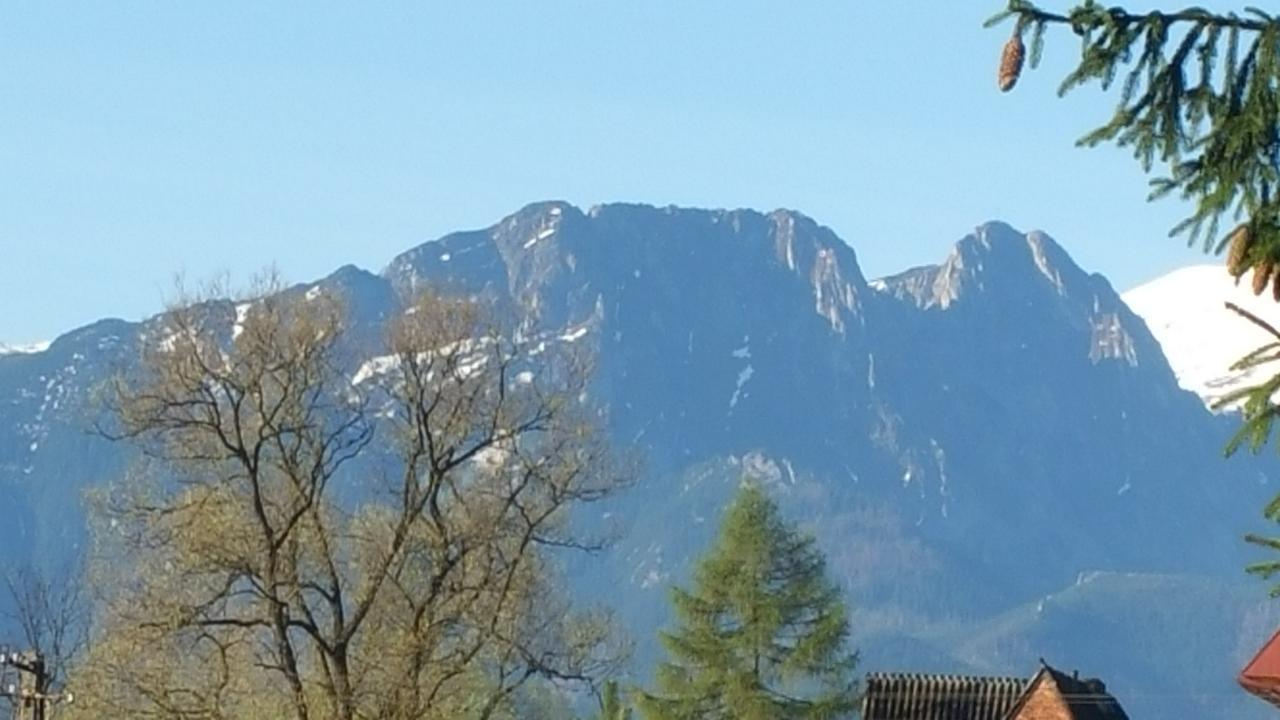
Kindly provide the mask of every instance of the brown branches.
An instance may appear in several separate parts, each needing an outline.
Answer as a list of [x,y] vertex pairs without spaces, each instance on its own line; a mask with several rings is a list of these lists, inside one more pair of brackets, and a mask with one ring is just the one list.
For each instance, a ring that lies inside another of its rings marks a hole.
[[9,569],[2,578],[12,608],[6,614],[21,632],[21,645],[42,657],[46,674],[45,680],[51,686],[60,686],[65,680],[70,669],[86,648],[89,635],[89,598],[85,590],[82,576],[77,568],[68,568],[56,573],[45,573],[29,565]]
[[[99,695],[116,700],[113,712],[159,713],[180,686],[190,705],[183,716],[242,717],[251,705],[298,718],[460,717],[508,706],[518,687],[531,679],[585,680],[621,650],[608,629],[558,603],[548,616],[553,597],[546,548],[593,547],[594,541],[575,537],[566,519],[572,507],[607,496],[627,478],[584,402],[591,362],[566,344],[551,349],[511,338],[474,303],[428,295],[418,301],[388,327],[388,354],[351,369],[338,363],[336,348],[346,332],[339,304],[270,288],[251,303],[217,313],[206,303],[185,304],[169,314],[162,336],[145,352],[146,373],[115,385],[116,437],[133,442],[158,462],[161,476],[142,475],[138,487],[102,511],[113,561],[133,563],[133,581],[114,584],[107,638],[86,676],[104,685]],[[118,654],[142,643],[159,648],[156,663],[128,668]],[[372,477],[395,478],[381,494]]]
[[1251,312],[1232,302],[1225,302],[1224,307],[1247,320],[1265,331],[1275,339],[1280,341],[1280,330],[1277,330],[1273,325]]

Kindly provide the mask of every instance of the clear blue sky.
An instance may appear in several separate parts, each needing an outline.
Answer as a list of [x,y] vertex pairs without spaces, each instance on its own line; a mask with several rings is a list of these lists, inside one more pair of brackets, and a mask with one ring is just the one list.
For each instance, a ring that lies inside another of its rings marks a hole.
[[798,208],[830,226],[855,247],[869,277],[941,259],[952,242],[988,218],[1050,232],[1088,269],[1104,271],[1122,289],[1203,257],[1164,234],[1184,209],[1175,203],[1145,204],[1146,182],[1135,164],[1118,150],[1076,150],[1073,140],[1110,112],[1111,102],[1092,89],[1059,101],[1056,84],[1079,48],[1075,37],[1061,29],[1049,38],[1045,65],[1007,96],[995,91],[995,64],[1007,29],[983,30],[980,25],[1004,0],[767,2],[714,0],[343,3],[0,2],[0,342],[42,340],[103,316],[139,318],[159,309],[178,270],[199,279],[225,271],[240,280],[273,261],[294,281],[316,278],[347,262],[377,270],[400,251],[453,230],[483,227],[530,201],[557,198],[584,206],[616,200],[715,207]]

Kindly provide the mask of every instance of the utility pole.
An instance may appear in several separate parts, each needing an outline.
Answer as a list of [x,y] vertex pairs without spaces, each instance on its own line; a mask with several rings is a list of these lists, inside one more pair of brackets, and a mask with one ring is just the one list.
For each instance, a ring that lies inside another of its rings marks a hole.
[[[0,650],[0,680],[4,681],[0,689],[0,696],[9,699],[13,709],[12,720],[49,720],[49,707],[58,702],[71,703],[74,699],[71,693],[50,693],[48,671],[43,656],[36,651],[8,652]],[[17,677],[14,683],[8,672],[10,668],[16,671]]]

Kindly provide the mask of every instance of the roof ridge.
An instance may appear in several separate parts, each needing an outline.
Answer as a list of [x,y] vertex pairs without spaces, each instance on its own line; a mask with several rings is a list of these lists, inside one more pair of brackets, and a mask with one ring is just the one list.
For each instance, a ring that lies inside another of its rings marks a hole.
[[878,671],[866,673],[866,678],[959,678],[993,680],[1008,680],[1026,683],[1027,679],[1022,677],[1009,675],[982,675],[947,673],[929,673],[898,671]]
[[880,672],[867,674],[862,704],[862,720],[945,720],[962,717],[968,720],[1002,720],[1007,709],[1021,697],[1026,686],[1026,679],[1004,676],[959,675],[938,673]]

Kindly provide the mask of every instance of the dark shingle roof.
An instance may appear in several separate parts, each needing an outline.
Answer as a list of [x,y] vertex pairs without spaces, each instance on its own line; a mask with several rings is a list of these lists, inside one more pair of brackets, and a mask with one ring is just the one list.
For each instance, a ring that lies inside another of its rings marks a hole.
[[1003,720],[1008,710],[1014,706],[1027,686],[1027,681],[1021,678],[938,675],[894,673],[876,673],[867,675],[861,715],[862,720]]
[[[1045,663],[1040,674],[1046,674],[1054,681],[1067,704],[1074,720],[1129,720],[1127,715],[1114,697],[1107,693],[1105,685],[1100,679],[1081,679],[1067,675]],[[1033,682],[1040,677],[1039,673]]]
[[1104,682],[1097,679],[1083,679],[1062,673],[1042,661],[1041,669],[1029,680],[1006,677],[984,677],[899,673],[874,673],[866,677],[861,720],[1005,720],[1015,717],[1037,688],[1048,681],[1067,704],[1072,720],[1128,720],[1128,717],[1115,698],[1107,692]]

